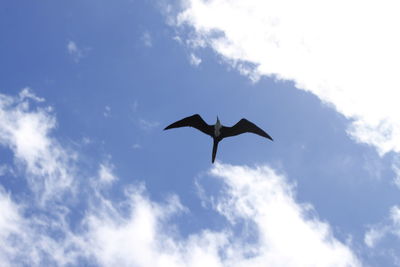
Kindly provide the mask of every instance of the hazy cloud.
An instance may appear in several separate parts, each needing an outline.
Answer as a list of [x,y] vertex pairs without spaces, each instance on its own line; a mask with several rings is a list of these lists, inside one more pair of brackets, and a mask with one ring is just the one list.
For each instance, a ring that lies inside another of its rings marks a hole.
[[159,126],[160,124],[159,122],[155,121],[151,121],[144,119],[139,119],[139,125],[141,129],[146,130],[151,130]]
[[111,117],[111,106],[110,108],[107,104],[104,109],[104,110],[103,114],[105,118],[107,118]]
[[70,56],[71,54],[71,56],[76,63],[78,63],[84,56],[84,50],[78,47],[76,43],[75,42],[70,40],[67,44],[67,51]]
[[153,43],[151,35],[148,31],[146,31],[142,34],[141,39],[143,43],[146,47],[152,47],[153,45]]
[[142,146],[140,144],[136,143],[132,145],[132,148],[136,150],[142,148]]
[[190,64],[194,66],[196,66],[200,65],[201,61],[202,62],[201,58],[197,57],[195,54],[191,53],[190,56]]

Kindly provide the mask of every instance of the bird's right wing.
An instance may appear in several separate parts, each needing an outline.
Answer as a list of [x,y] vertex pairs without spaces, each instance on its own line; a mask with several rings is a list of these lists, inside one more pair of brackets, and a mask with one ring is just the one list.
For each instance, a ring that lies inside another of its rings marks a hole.
[[173,123],[165,128],[164,130],[167,130],[172,128],[187,127],[193,127],[199,130],[208,135],[213,136],[214,127],[209,125],[203,120],[199,114],[195,114],[195,115],[190,116],[178,121]]
[[235,126],[229,127],[223,127],[221,130],[221,134],[223,138],[237,135],[248,132],[257,134],[266,138],[273,140],[272,137],[263,130],[257,126],[253,123],[244,118],[234,125]]

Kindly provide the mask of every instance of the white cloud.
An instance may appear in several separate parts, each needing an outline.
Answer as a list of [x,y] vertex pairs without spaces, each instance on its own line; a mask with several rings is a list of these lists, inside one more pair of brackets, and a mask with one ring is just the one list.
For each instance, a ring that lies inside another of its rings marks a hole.
[[82,139],[81,143],[85,145],[89,145],[89,144],[93,143],[93,140],[86,136],[85,135]]
[[69,41],[67,45],[67,49],[70,54],[77,52],[78,50],[76,43],[72,41]]
[[75,42],[70,40],[67,44],[67,50],[68,54],[72,56],[73,60],[77,63],[83,58],[84,54],[82,49],[78,47],[76,43]]
[[[0,187],[0,208],[2,212],[0,214],[0,260],[4,266],[12,266],[12,263],[25,253],[24,257],[30,256],[33,264],[36,260],[37,255],[26,250],[26,241],[28,241],[30,233],[26,227],[26,223],[23,217],[20,213],[22,208],[14,202],[12,200],[9,194],[4,191],[3,187]],[[26,260],[22,257],[20,257],[17,262],[23,262]]]
[[44,201],[54,197],[57,198],[67,191],[71,192],[74,188],[73,171],[73,166],[74,154],[68,152],[60,145],[58,141],[51,137],[51,132],[56,126],[56,121],[49,108],[45,108],[39,107],[35,108],[31,107],[30,99],[35,102],[44,100],[37,97],[28,89],[24,89],[20,94],[20,97],[12,97],[0,94],[0,144],[12,150],[14,154],[14,159],[26,172],[26,178],[31,188],[36,194],[39,200]]
[[173,241],[164,243],[169,238],[164,236],[160,228],[166,218],[172,213],[180,209],[179,201],[171,198],[171,202],[165,205],[154,203],[144,196],[144,187],[139,186],[130,188],[127,193],[128,198],[125,203],[128,210],[127,216],[123,216],[117,205],[110,205],[106,199],[101,199],[100,205],[96,205],[96,207],[86,218],[86,222],[88,229],[86,236],[87,244],[84,245],[100,264],[104,266],[170,266],[174,262],[173,255],[169,255]]
[[105,162],[105,163],[100,164],[100,167],[98,175],[100,183],[103,184],[109,184],[115,181],[117,178],[113,173],[114,166],[110,163],[109,162]]
[[24,101],[26,99],[31,99],[37,102],[43,102],[45,101],[44,98],[41,98],[37,96],[33,93],[29,87],[25,87],[27,88],[23,88],[19,94],[19,97],[21,101]]
[[393,206],[390,210],[390,215],[388,221],[371,226],[364,236],[364,241],[368,247],[372,248],[376,246],[380,240],[384,238],[388,235],[392,235],[397,236],[400,240],[400,206]]
[[398,63],[400,59],[400,35],[396,34],[400,19],[397,13],[398,5],[396,1],[321,1],[314,0],[300,1],[288,0],[280,1],[254,0],[245,1],[237,0],[181,0],[181,12],[174,14],[176,25],[190,25],[196,34],[189,34],[189,39],[199,43],[203,42],[213,49],[243,74],[255,80],[264,75],[284,80],[292,80],[298,88],[308,91],[318,96],[322,101],[333,104],[337,110],[353,121],[347,132],[358,141],[374,145],[381,154],[391,151],[400,152],[400,105],[398,105],[400,81],[397,77]]
[[111,117],[111,106],[110,108],[107,104],[105,107],[105,109],[103,113],[104,117],[106,118]]
[[[61,217],[46,217],[33,215],[25,216],[25,207],[33,203],[27,203],[20,205],[13,201],[9,194],[5,193],[4,189],[0,187],[0,251],[0,261],[2,266],[41,266],[45,265],[62,266],[76,262],[79,256],[85,255],[78,250],[79,244],[79,238],[74,237]],[[55,207],[51,208],[53,209],[46,212],[56,216],[61,215],[54,211]],[[57,238],[50,235],[55,232],[59,233]]]
[[388,229],[387,227],[372,227],[365,233],[364,240],[364,241],[367,246],[371,248],[375,246],[377,242],[383,238],[387,233]]
[[84,189],[89,197],[88,207],[77,231],[72,231],[65,216],[54,216],[54,210],[47,211],[45,215],[27,215],[4,191],[0,191],[0,207],[2,211],[0,215],[0,260],[5,264],[11,265],[17,262],[40,266],[46,263],[54,265],[75,265],[84,260],[104,266],[256,266],[360,266],[360,262],[349,246],[341,242],[334,237],[329,225],[316,217],[315,212],[310,205],[296,203],[293,194],[293,187],[289,185],[283,177],[267,166],[255,168],[217,164],[211,171],[211,175],[222,182],[223,186],[216,196],[204,195],[213,201],[213,206],[218,213],[228,219],[223,227],[218,230],[208,229],[193,232],[186,237],[182,236],[174,220],[188,211],[180,202],[177,196],[172,195],[163,203],[152,201],[147,195],[144,186],[140,184],[126,187],[125,198],[122,202],[113,201],[105,196],[95,187]]
[[14,247],[4,246],[5,242],[9,237],[11,235],[19,232],[20,228],[20,224],[21,218],[18,212],[18,207],[11,201],[10,196],[5,193],[3,188],[0,186],[0,211],[1,209],[0,218],[0,242],[2,245],[0,251],[0,259],[4,259],[6,255],[13,254]]
[[141,39],[143,43],[146,47],[152,47],[153,45],[152,37],[151,36],[149,32],[147,31],[146,31],[142,34]]
[[[35,193],[42,198],[58,197],[60,201],[49,209],[24,198],[17,198],[18,203],[0,187],[0,262],[5,265],[15,264],[39,266],[48,265],[75,265],[85,260],[95,264],[107,266],[276,266],[360,266],[359,260],[349,245],[337,240],[328,223],[320,220],[310,204],[296,202],[293,188],[284,177],[267,166],[253,168],[216,163],[210,171],[210,176],[223,186],[213,195],[206,190],[202,190],[202,200],[211,203],[210,207],[226,222],[218,229],[205,228],[191,232],[187,237],[182,235],[176,222],[177,216],[184,216],[188,209],[182,206],[177,196],[172,195],[164,202],[157,202],[150,199],[143,185],[126,186],[123,201],[116,201],[107,197],[107,189],[90,182],[76,188],[83,204],[82,219],[76,218],[72,229],[69,215],[77,198],[69,200],[62,194],[84,173],[88,175],[84,166],[79,165],[82,169],[70,172],[74,165],[66,150],[51,134],[56,124],[54,116],[45,108],[32,108],[29,99],[0,95],[0,144],[10,148],[17,162],[22,162],[26,169],[25,175]],[[108,160],[100,164],[94,175],[104,184],[117,180],[112,163]],[[396,210],[392,214],[393,220],[400,220]]]
[[[173,197],[165,204],[156,203],[146,197],[143,187],[134,187],[126,194],[129,198],[125,204],[125,215],[118,209],[119,205],[114,205],[103,199],[100,203],[86,219],[88,231],[85,238],[88,242],[85,246],[101,265],[117,266],[360,266],[359,261],[350,248],[335,238],[332,233],[329,225],[316,218],[310,205],[296,203],[293,196],[293,188],[286,182],[284,177],[277,174],[267,166],[255,168],[217,164],[211,171],[211,175],[223,182],[224,188],[214,199],[214,206],[217,212],[229,219],[224,228],[218,231],[207,229],[193,233],[186,238],[181,237],[176,231],[170,221],[173,216],[184,210],[177,197]],[[243,224],[243,233],[234,233],[239,222]],[[255,237],[252,242],[249,237]]]
[[174,36],[172,39],[181,44],[183,43],[182,38],[179,36]]
[[139,127],[144,130],[151,130],[159,126],[160,124],[159,122],[155,121],[151,121],[144,119],[139,119]]
[[218,165],[212,170],[212,174],[221,179],[226,185],[225,191],[226,195],[217,202],[216,206],[218,210],[233,222],[241,219],[254,225],[254,229],[258,236],[258,241],[252,249],[258,255],[252,259],[245,261],[256,266],[263,264],[269,266],[357,266],[358,262],[349,248],[335,239],[328,224],[321,221],[313,215],[313,210],[310,204],[300,204],[295,202],[293,188],[286,181],[284,176],[278,174],[268,166],[253,168],[225,165]]
[[197,57],[195,54],[191,53],[190,56],[190,64],[194,66],[196,66],[200,65],[201,61],[202,62],[201,58]]
[[132,148],[136,150],[142,148],[142,146],[140,144],[136,143],[132,145]]

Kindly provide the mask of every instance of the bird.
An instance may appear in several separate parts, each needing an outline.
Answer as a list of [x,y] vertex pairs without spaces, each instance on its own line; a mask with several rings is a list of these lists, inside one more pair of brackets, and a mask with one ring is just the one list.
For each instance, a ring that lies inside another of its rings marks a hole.
[[164,128],[164,130],[183,127],[192,127],[212,137],[213,139],[212,159],[212,163],[214,163],[216,156],[219,142],[223,139],[229,137],[239,135],[247,132],[257,134],[273,141],[272,137],[267,133],[253,123],[244,118],[243,118],[231,127],[229,127],[222,125],[218,117],[215,125],[210,125],[205,122],[199,114],[194,114],[194,115],[187,117],[175,122]]

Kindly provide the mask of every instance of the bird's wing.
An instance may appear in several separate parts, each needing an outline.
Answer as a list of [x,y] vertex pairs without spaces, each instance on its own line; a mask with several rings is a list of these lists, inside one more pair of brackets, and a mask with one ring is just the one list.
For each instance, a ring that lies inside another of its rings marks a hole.
[[248,132],[257,134],[266,138],[273,140],[272,137],[263,130],[257,126],[253,123],[243,118],[237,123],[235,125],[231,127],[227,127],[223,126],[221,130],[221,134],[223,138],[237,135]]
[[178,121],[173,123],[165,128],[164,130],[181,127],[193,127],[199,130],[208,135],[213,136],[213,126],[208,125],[201,117],[198,113],[194,115],[190,116]]

